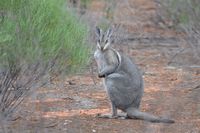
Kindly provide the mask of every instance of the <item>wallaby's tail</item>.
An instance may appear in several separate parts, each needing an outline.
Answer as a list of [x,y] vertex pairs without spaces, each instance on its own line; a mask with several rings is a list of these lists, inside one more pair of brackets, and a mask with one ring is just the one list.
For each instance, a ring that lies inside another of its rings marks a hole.
[[151,122],[160,123],[176,123],[174,122],[176,121],[165,118],[155,116],[151,114],[139,111],[138,109],[130,108],[131,109],[127,109],[127,113],[128,117],[135,119],[140,119]]

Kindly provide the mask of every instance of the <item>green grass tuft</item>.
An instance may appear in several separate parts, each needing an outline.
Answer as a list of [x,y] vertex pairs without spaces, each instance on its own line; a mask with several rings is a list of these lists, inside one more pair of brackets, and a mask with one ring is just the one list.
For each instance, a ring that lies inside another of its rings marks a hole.
[[0,24],[0,67],[7,67],[11,63],[22,63],[31,64],[39,60],[45,63],[48,63],[52,61],[56,63],[55,71],[73,72],[81,68],[86,65],[89,59],[90,47],[86,44],[86,40],[88,33],[87,26],[79,21],[67,8],[66,0],[0,0],[0,11],[1,15]]

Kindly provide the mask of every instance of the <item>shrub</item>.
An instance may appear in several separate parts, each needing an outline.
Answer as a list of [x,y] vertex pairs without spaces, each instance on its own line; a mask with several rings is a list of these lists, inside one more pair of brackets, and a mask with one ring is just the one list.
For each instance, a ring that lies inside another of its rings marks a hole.
[[0,56],[4,63],[0,65],[6,65],[8,62],[4,59],[15,60],[22,61],[28,63],[33,62],[37,59],[42,59],[42,61],[46,62],[56,58],[59,66],[65,69],[75,70],[76,69],[83,64],[88,61],[88,47],[86,46],[85,39],[87,35],[87,31],[86,27],[77,20],[70,12],[66,10],[66,5],[63,0],[55,1],[57,0],[33,0],[35,1],[27,0],[2,0],[1,7],[3,4],[3,11],[3,18],[1,24],[0,40],[1,46],[1,51]]
[[200,44],[199,46],[200,40],[200,16],[200,4],[199,6],[200,0],[164,0],[166,1],[156,0],[161,4],[161,8],[160,10],[161,14],[162,18],[172,21],[172,25],[171,25],[174,29],[182,32],[185,33],[186,37],[185,39],[188,44],[188,48],[183,50],[183,51],[190,50],[193,56],[193,58],[196,64],[200,61],[200,54],[199,56],[200,50]]
[[187,27],[192,24],[193,25],[195,26],[199,21],[200,9],[199,0],[168,0],[164,1],[160,1],[162,8],[161,10],[164,10],[165,14],[164,16],[171,20],[173,23],[174,28],[183,28]]
[[46,78],[49,73],[69,73],[79,71],[87,64],[89,57],[90,49],[86,43],[87,33],[88,33],[86,25],[78,21],[78,20],[67,8],[65,0],[1,0],[0,3],[0,65],[0,100],[3,101],[0,105],[0,114],[9,114],[14,110],[23,99],[27,92],[41,86],[46,82]]

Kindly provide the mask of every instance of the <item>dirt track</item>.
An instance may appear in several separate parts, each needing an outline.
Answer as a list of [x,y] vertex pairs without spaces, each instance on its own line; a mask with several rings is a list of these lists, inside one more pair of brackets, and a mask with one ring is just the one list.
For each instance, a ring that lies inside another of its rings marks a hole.
[[[156,115],[169,117],[174,119],[177,123],[173,124],[159,124],[151,123],[139,120],[128,120],[106,119],[95,118],[98,113],[108,113],[110,109],[109,103],[101,81],[89,73],[84,75],[68,77],[65,81],[63,86],[56,85],[56,82],[49,87],[40,89],[36,95],[39,100],[31,100],[28,104],[29,110],[33,104],[34,112],[31,116],[27,116],[27,120],[19,119],[18,123],[24,124],[27,131],[47,132],[58,132],[81,133],[97,132],[100,133],[122,133],[120,132],[129,133],[168,133],[200,133],[200,119],[200,104],[199,106],[200,99],[198,95],[200,90],[198,89],[190,91],[190,89],[194,88],[199,79],[198,78],[200,75],[197,70],[184,70],[180,68],[166,66],[168,60],[164,58],[158,49],[146,49],[146,47],[142,47],[140,42],[140,48],[136,49],[130,50],[140,68],[145,72],[144,76],[145,82],[145,93],[141,105],[141,110],[143,111],[152,113]],[[94,77],[96,85],[92,82]]]
[[[162,40],[156,40],[144,39],[125,42],[124,44],[117,44],[113,46],[129,55],[139,66],[144,73],[145,87],[145,93],[142,100],[141,107],[141,111],[149,112],[156,115],[169,117],[175,120],[176,124],[158,124],[137,120],[100,119],[95,117],[98,113],[108,113],[110,109],[109,103],[101,81],[96,77],[96,73],[92,74],[88,71],[81,75],[71,76],[63,80],[65,82],[60,85],[58,81],[54,81],[46,87],[38,90],[34,98],[29,98],[23,106],[27,112],[23,112],[20,118],[16,120],[10,130],[16,133],[19,132],[44,133],[48,132],[57,133],[61,133],[65,132],[70,133],[139,133],[200,133],[200,89],[194,87],[197,87],[200,80],[200,68],[185,68],[167,65],[172,61],[173,53],[182,43],[179,39],[168,39],[175,36],[175,32],[158,28],[152,22],[151,18],[155,13],[155,3],[151,0],[147,2],[144,0],[128,0],[130,6],[135,10],[128,10],[126,3],[117,6],[118,11],[123,11],[119,13],[116,12],[114,21],[120,23],[126,28],[128,27],[128,31],[130,35],[138,31],[137,24],[140,24],[144,36],[161,36]],[[126,15],[135,16],[123,18],[124,14]],[[128,18],[130,20],[124,20]]]

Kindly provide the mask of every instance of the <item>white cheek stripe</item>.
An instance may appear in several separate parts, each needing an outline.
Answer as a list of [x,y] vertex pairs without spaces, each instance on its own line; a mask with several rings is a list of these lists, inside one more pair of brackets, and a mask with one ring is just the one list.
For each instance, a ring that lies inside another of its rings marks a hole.
[[97,43],[97,47],[100,49],[101,49],[100,45],[101,44]]
[[110,44],[108,43],[104,46],[103,50],[106,50]]

